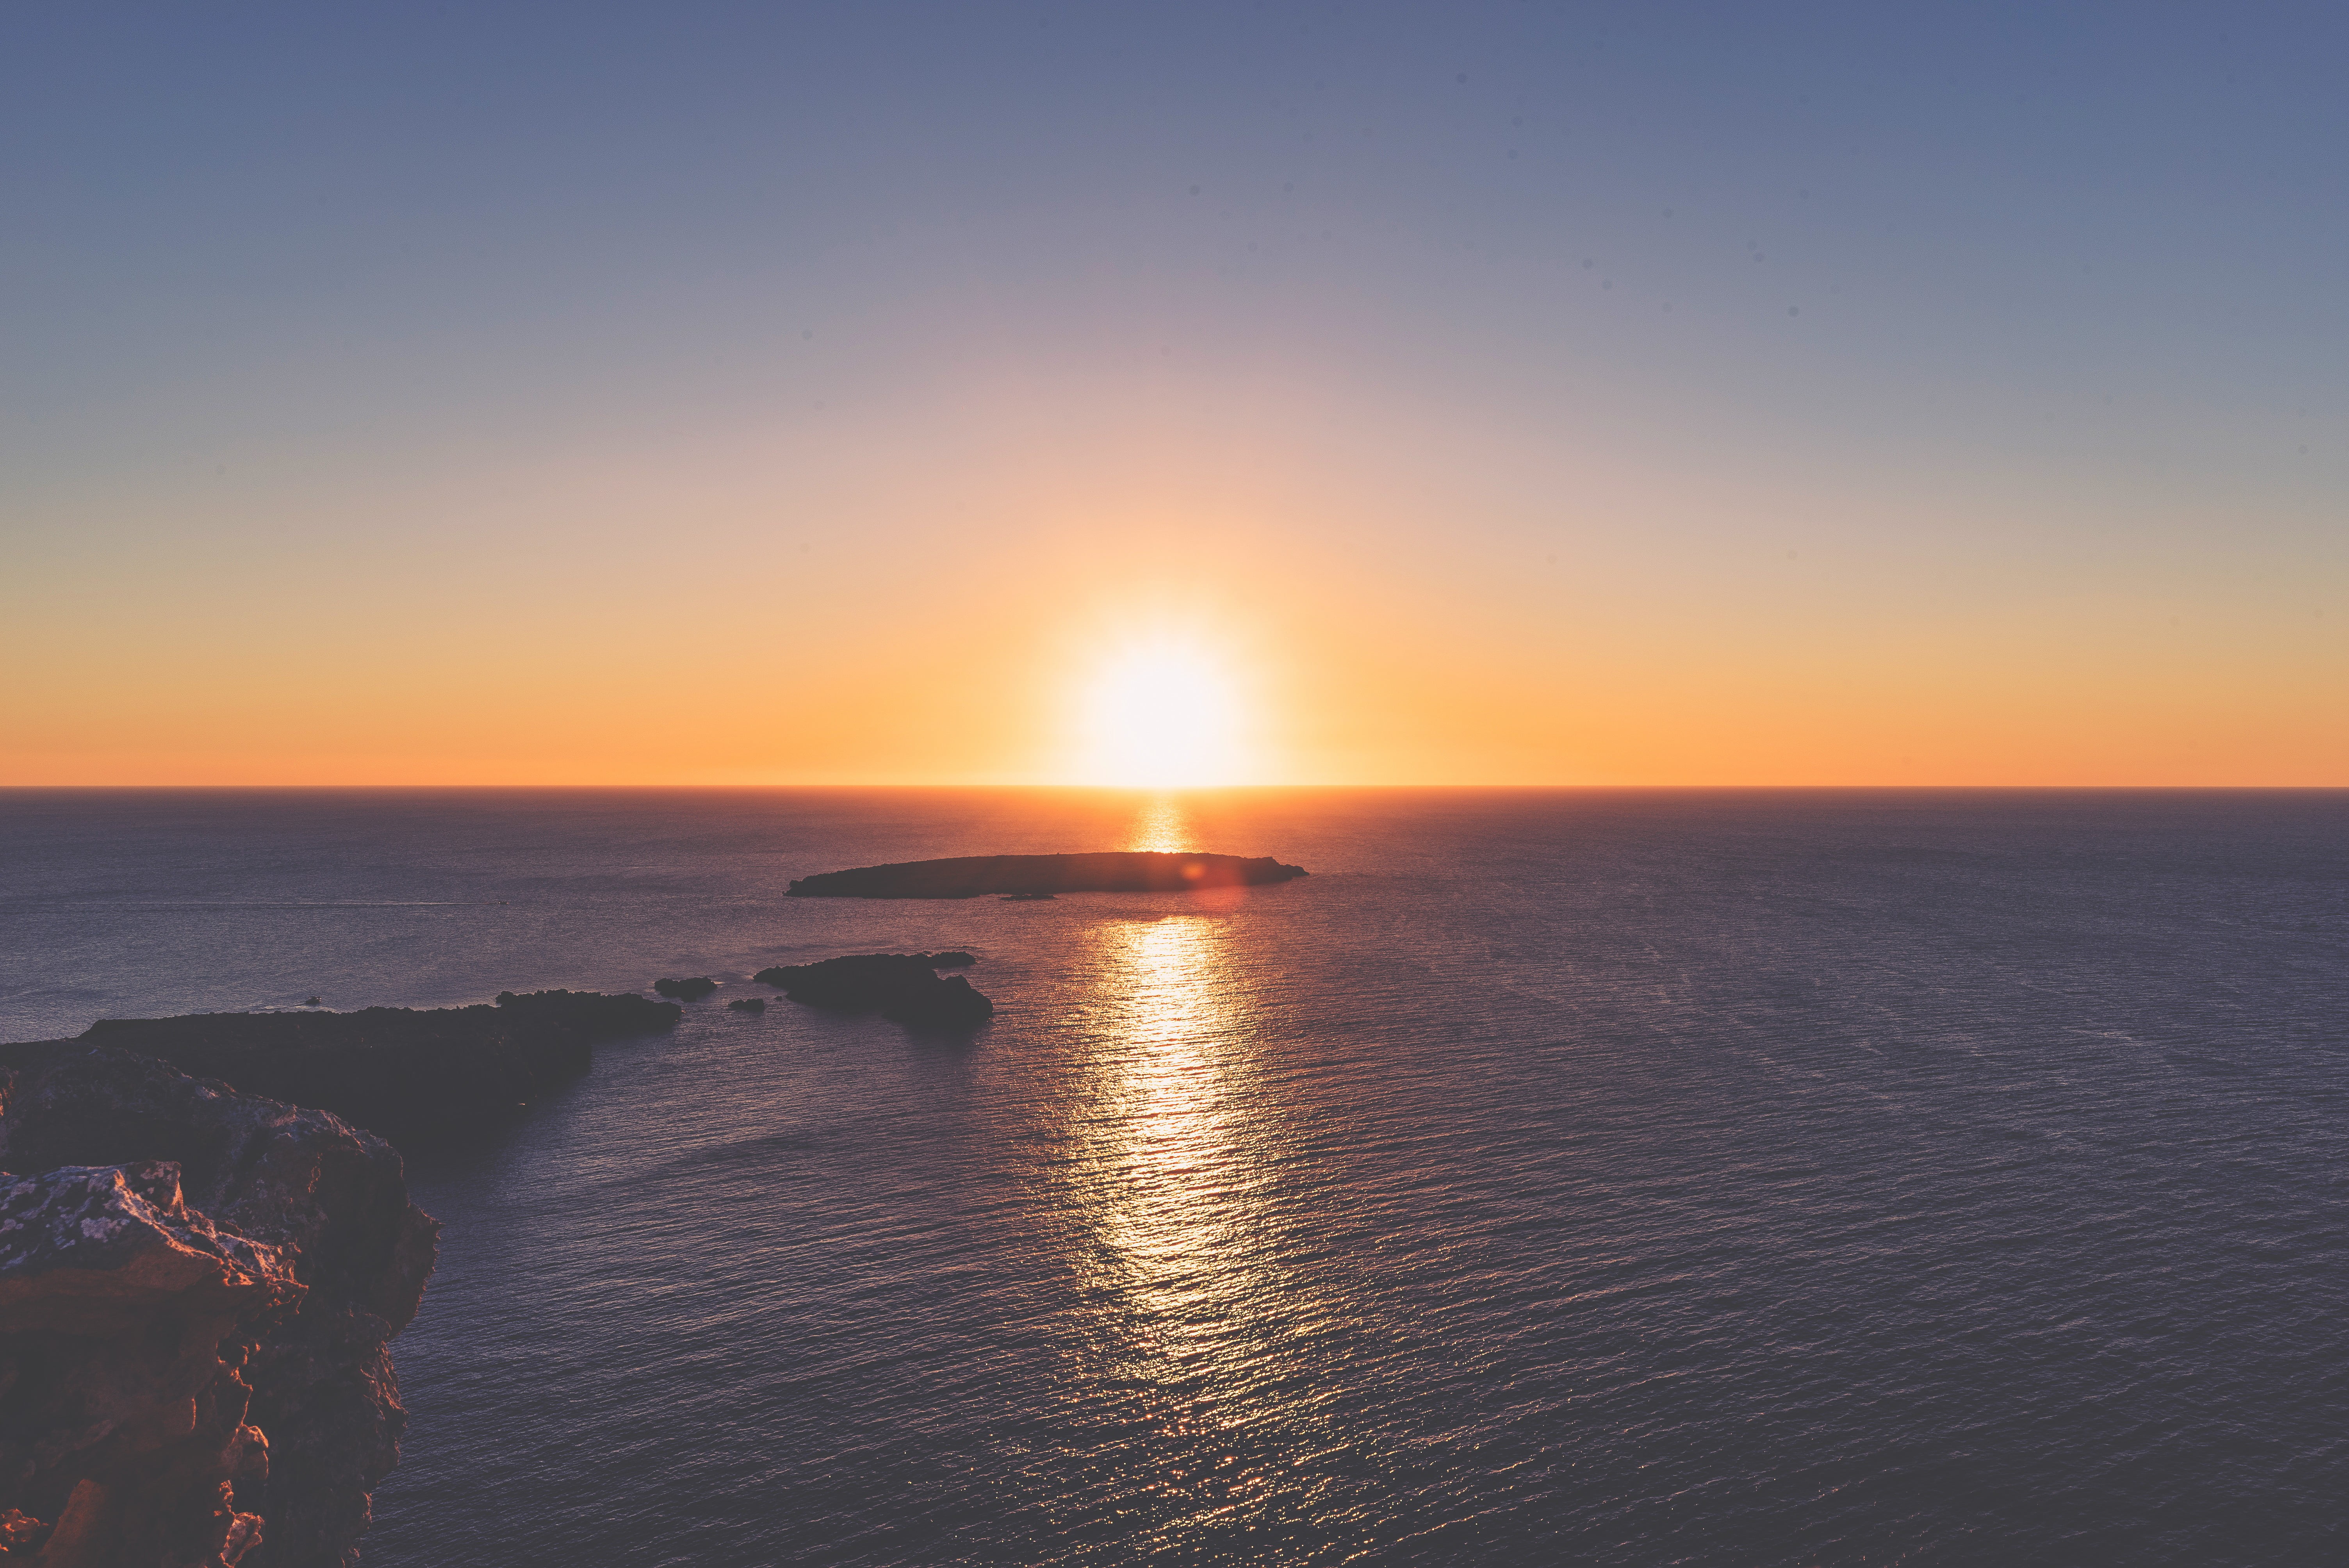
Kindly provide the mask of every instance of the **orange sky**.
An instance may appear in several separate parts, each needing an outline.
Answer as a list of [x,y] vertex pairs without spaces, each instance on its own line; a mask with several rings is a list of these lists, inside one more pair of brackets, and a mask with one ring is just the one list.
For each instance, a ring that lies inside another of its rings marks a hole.
[[2139,546],[2127,552],[2036,537],[2063,475],[1992,471],[1920,500],[1882,471],[1811,472],[1733,447],[1693,475],[1598,412],[1558,418],[1413,405],[1269,371],[1234,380],[1066,378],[951,389],[916,407],[568,443],[523,453],[420,452],[394,474],[313,468],[202,487],[127,480],[99,500],[68,498],[87,527],[8,584],[5,783],[564,783],[1048,782],[1081,777],[1087,681],[1134,644],[1171,636],[1206,652],[1228,674],[1237,717],[1236,783],[2333,784],[2349,779],[2338,624],[2287,568],[2164,530],[2196,501],[2123,493]]

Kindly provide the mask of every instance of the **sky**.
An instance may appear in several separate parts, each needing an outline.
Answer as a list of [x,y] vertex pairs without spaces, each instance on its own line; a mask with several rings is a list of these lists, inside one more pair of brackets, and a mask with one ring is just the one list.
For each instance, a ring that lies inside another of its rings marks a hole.
[[1566,5],[11,6],[0,21],[0,784],[1033,783],[1100,779],[1118,670],[1183,668],[1195,781],[1249,783],[2349,785],[2349,309],[2348,11],[2314,5]]

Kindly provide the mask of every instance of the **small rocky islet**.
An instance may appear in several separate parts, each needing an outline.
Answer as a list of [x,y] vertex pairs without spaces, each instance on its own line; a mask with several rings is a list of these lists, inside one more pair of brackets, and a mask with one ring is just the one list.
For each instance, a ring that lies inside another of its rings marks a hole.
[[995,1005],[960,975],[939,975],[937,969],[968,967],[978,961],[972,954],[958,951],[935,954],[880,954],[843,956],[803,965],[774,966],[759,972],[753,979],[781,988],[789,999],[812,1006],[843,1012],[876,1012],[892,1021],[933,1027],[972,1026],[992,1016]]
[[[978,959],[968,951],[930,954],[879,954],[846,955],[800,965],[772,966],[757,972],[752,980],[781,990],[788,999],[814,1007],[843,1013],[877,1013],[894,1021],[934,1028],[974,1026],[993,1016],[994,1004],[960,976],[940,976],[936,970],[973,966]],[[717,992],[720,983],[709,975],[684,979],[662,978],[653,984],[657,994],[686,1003],[701,1002]],[[730,999],[724,1005],[729,1011],[755,1016],[767,1011],[767,998],[753,996]]]

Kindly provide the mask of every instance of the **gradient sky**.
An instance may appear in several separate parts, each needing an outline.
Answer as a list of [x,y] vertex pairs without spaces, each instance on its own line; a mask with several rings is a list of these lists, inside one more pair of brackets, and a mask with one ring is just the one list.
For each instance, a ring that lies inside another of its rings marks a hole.
[[2349,784],[2349,11],[2322,6],[1574,6],[1569,5],[30,6],[0,15],[0,783],[1026,781],[1070,778],[1088,679],[1139,638],[1186,642],[1226,667],[1246,714],[1244,776],[1265,782]]

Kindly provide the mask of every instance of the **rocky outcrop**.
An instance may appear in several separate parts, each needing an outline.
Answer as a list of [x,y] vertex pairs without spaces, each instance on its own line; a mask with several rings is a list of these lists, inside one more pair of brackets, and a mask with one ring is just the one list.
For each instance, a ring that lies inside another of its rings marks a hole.
[[681,1009],[636,995],[552,991],[523,995],[502,993],[495,1005],[430,1010],[378,1007],[348,1013],[209,1014],[157,1019],[100,1020],[79,1038],[156,1057],[192,1075],[225,1080],[245,1092],[332,1111],[346,1120],[402,1141],[440,1137],[529,1102],[588,1069],[595,1042],[649,1035],[674,1027]]
[[131,1051],[70,1043],[12,1049],[0,1119],[0,1537],[47,1538],[36,1561],[158,1568],[241,1563],[244,1568],[336,1568],[355,1562],[372,1489],[395,1464],[403,1417],[387,1344],[415,1315],[435,1257],[437,1223],[409,1202],[399,1157],[387,1143],[329,1115],[240,1093]]
[[726,1005],[729,1010],[749,1014],[761,1014],[766,1010],[767,1003],[763,997],[749,997],[731,1000]]
[[823,873],[791,882],[788,891],[792,897],[964,898],[992,894],[1034,894],[1086,892],[1179,892],[1278,883],[1309,874],[1301,867],[1282,864],[1270,857],[1247,858],[1207,853],[1123,851],[1092,853],[964,857],[890,864]]
[[657,995],[687,1002],[699,1001],[718,989],[718,982],[708,976],[685,978],[664,978],[655,981],[653,988]]
[[259,1342],[303,1297],[285,1254],[184,1207],[176,1165],[155,1161],[123,1166],[70,1167],[0,1181],[0,1485],[10,1504],[0,1523],[8,1553],[51,1564],[225,1564],[249,1561],[265,1529],[257,1505],[269,1467],[268,1439],[248,1421],[253,1391],[243,1373]]
[[976,961],[967,953],[936,954],[873,954],[843,956],[807,965],[779,966],[761,971],[754,978],[782,989],[790,999],[812,1006],[850,1012],[876,1011],[894,1021],[935,1027],[970,1027],[993,1014],[993,1003],[960,976],[939,976],[937,967],[967,965]]

